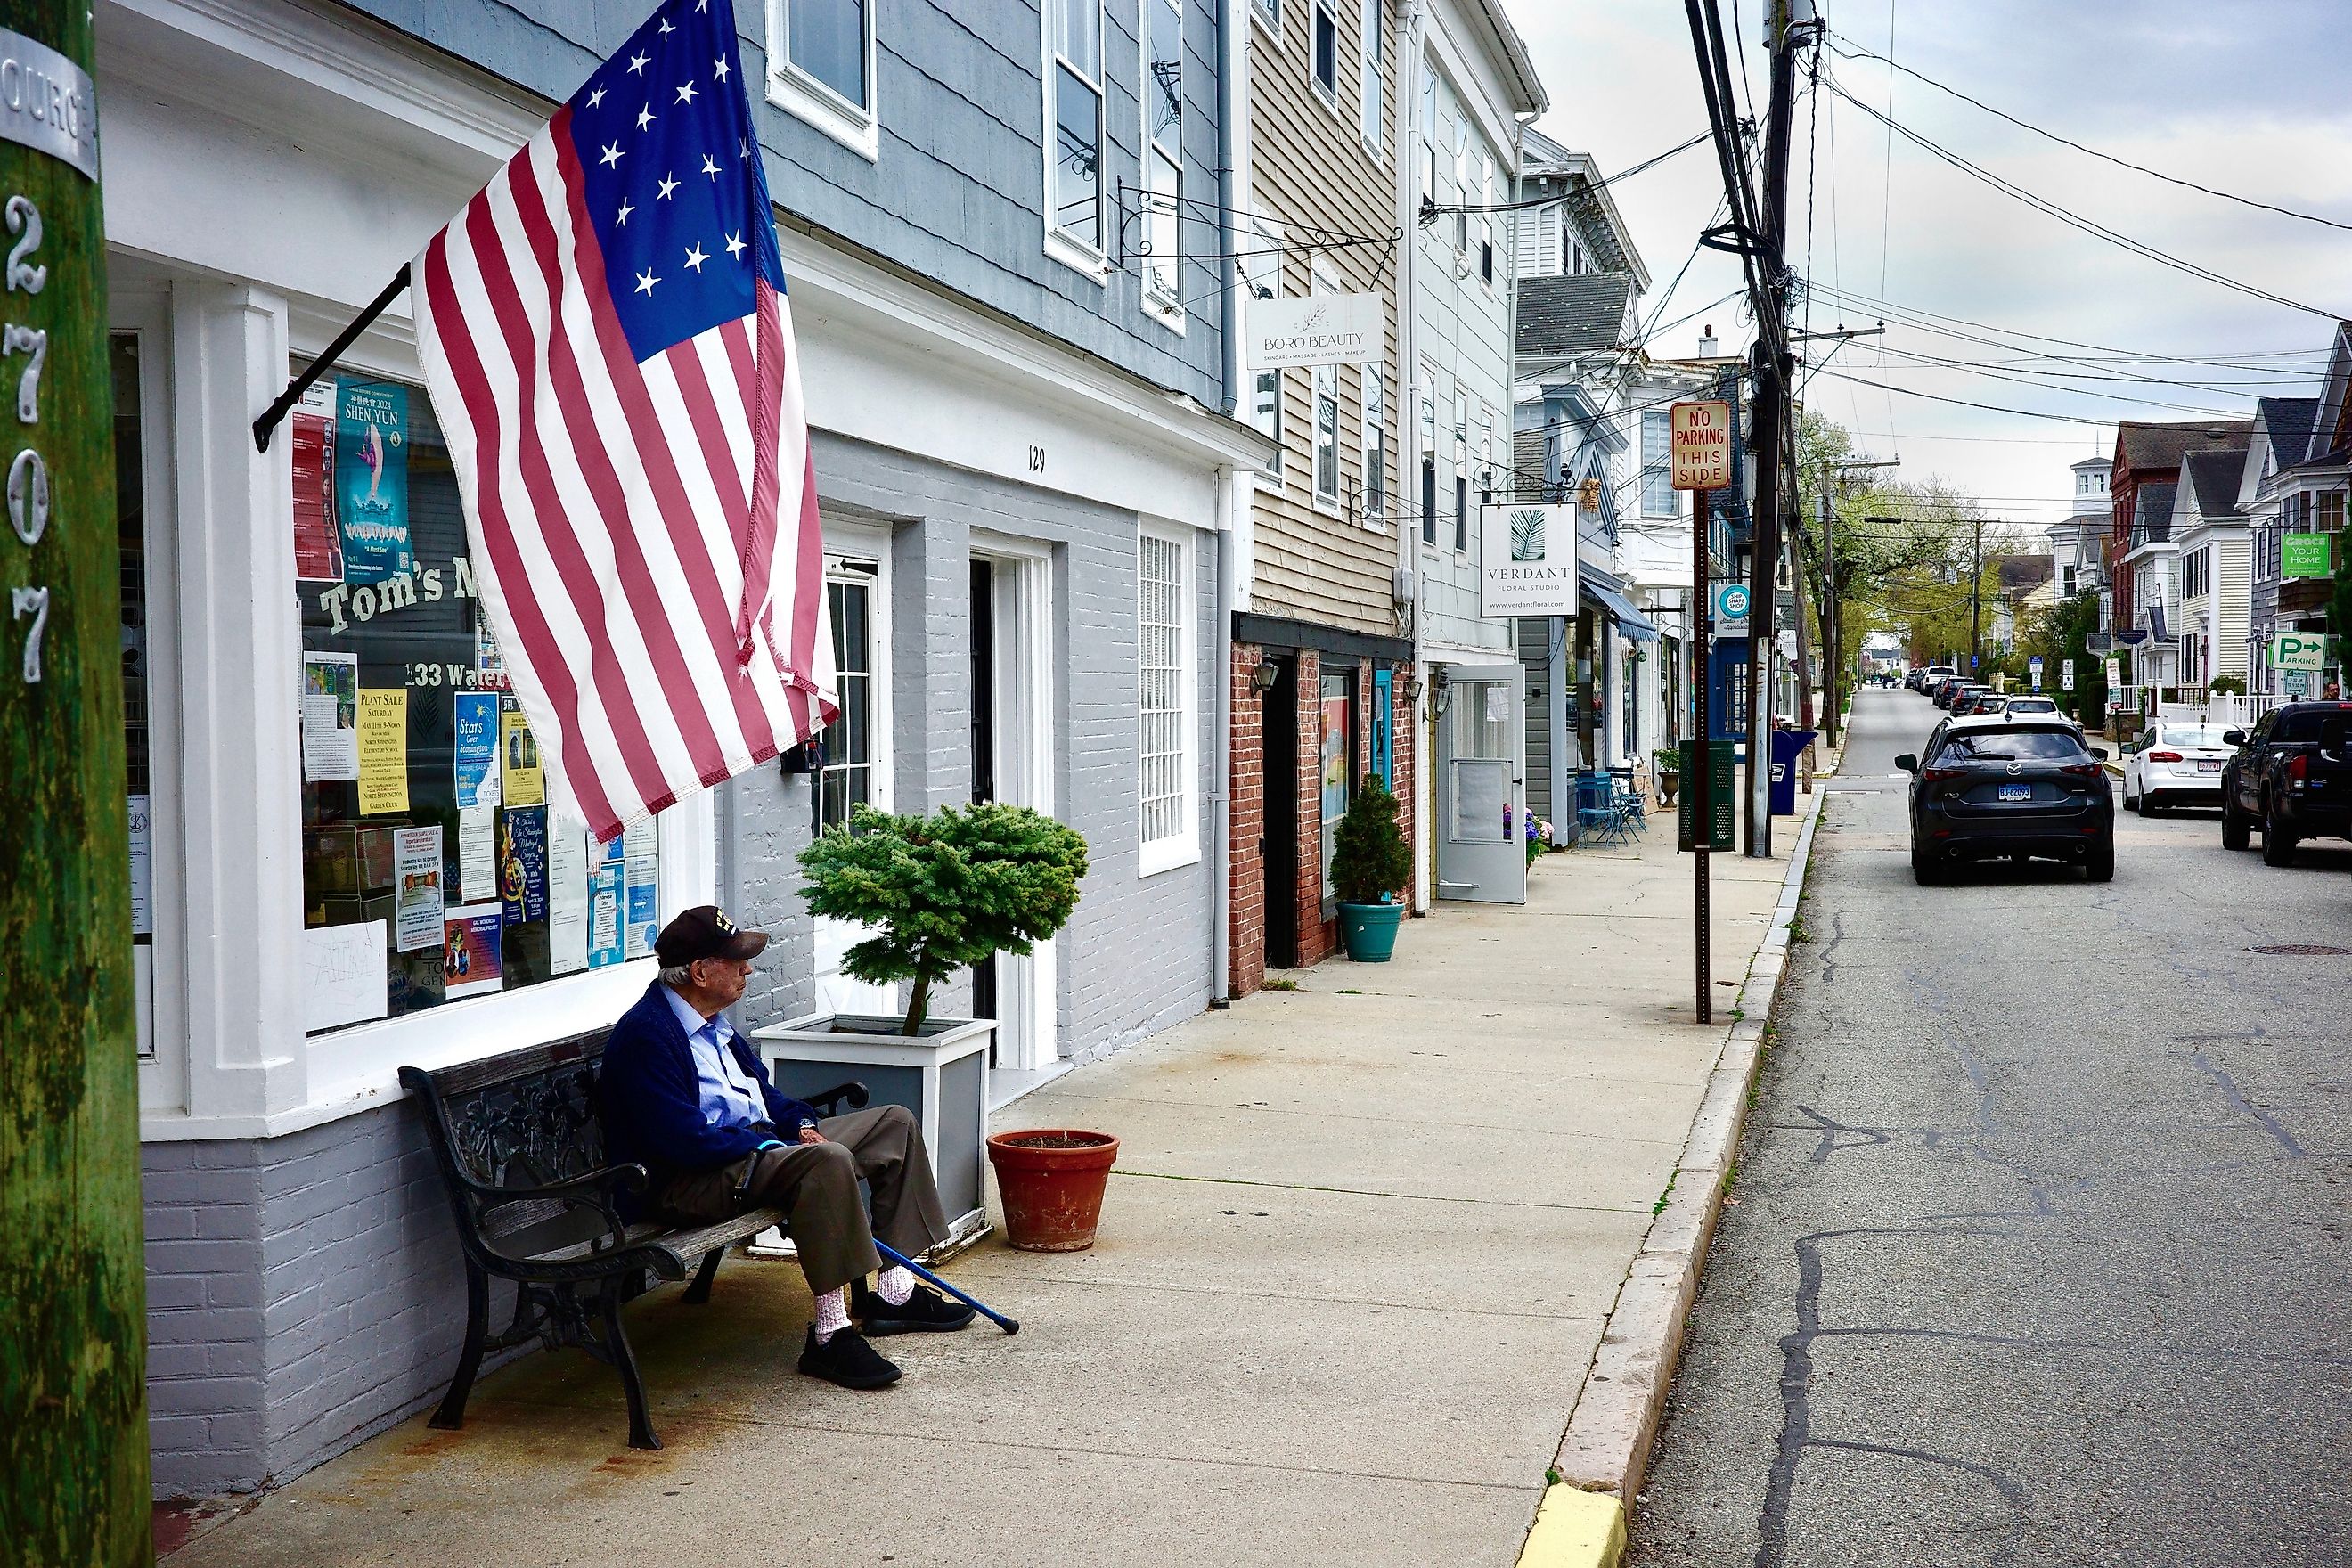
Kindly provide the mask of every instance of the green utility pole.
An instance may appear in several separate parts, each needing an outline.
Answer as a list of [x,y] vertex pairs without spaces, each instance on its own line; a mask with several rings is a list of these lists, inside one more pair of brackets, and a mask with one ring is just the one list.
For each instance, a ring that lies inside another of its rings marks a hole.
[[0,771],[9,805],[6,850],[0,853],[0,1551],[10,1563],[115,1568],[151,1561],[142,1240],[111,404],[108,371],[106,271],[88,0],[6,0],[0,19],[0,418],[8,528],[0,531]]

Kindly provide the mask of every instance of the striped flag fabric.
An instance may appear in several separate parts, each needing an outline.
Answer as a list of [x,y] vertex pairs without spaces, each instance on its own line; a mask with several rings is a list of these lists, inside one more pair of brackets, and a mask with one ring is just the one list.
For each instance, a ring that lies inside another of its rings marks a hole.
[[482,603],[543,756],[553,804],[604,841],[693,794],[773,758],[836,717],[836,699],[814,484],[782,268],[740,58],[731,0],[667,0],[421,253],[413,265],[415,322],[425,378],[456,468]]

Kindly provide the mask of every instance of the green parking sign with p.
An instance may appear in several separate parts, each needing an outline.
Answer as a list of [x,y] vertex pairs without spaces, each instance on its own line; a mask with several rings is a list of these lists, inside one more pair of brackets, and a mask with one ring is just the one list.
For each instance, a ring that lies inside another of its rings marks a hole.
[[2326,668],[2327,637],[2320,633],[2277,633],[2273,639],[2273,666],[2278,669],[2316,671]]

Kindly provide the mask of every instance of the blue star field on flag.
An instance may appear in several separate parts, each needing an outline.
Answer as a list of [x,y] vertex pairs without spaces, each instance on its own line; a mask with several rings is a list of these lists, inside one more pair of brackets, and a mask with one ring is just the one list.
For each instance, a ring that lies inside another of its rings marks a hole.
[[570,134],[581,165],[587,216],[604,259],[607,289],[635,359],[640,363],[712,327],[753,313],[755,275],[763,275],[780,293],[786,284],[770,217],[772,209],[743,77],[730,0],[667,0],[569,100]]

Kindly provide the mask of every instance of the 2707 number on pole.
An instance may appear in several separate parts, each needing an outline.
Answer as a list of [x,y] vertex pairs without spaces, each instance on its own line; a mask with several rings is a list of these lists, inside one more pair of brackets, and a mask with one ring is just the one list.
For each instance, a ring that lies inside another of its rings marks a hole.
[[1674,489],[1711,489],[1727,488],[1731,483],[1731,407],[1726,401],[1698,401],[1674,404],[1671,407],[1671,478]]

